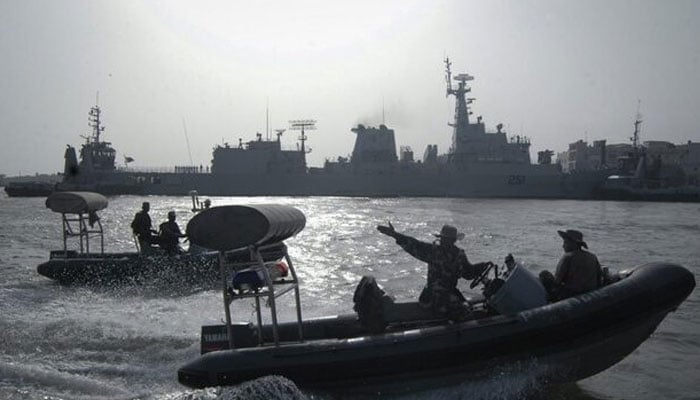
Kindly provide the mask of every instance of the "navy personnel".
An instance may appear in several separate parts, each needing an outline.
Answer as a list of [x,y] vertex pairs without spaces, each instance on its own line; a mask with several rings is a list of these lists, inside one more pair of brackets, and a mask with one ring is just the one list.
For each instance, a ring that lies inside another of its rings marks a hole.
[[150,209],[150,202],[142,202],[142,210],[136,213],[131,225],[134,234],[138,239],[140,251],[143,253],[148,253],[151,249],[151,245],[157,243],[157,238],[152,234],[157,234],[157,231],[153,230],[151,219],[148,213]]
[[540,272],[540,279],[547,290],[551,300],[556,301],[597,289],[601,285],[602,273],[600,263],[594,254],[584,249],[588,248],[581,231],[571,229],[564,231],[556,231],[563,240],[563,248],[565,252],[558,264],[554,275],[548,271]]
[[182,233],[176,221],[176,215],[175,211],[168,211],[168,220],[160,224],[159,228],[160,232],[159,240],[161,248],[162,248],[169,254],[178,254],[184,252],[179,246],[179,238],[186,237],[186,235]]
[[462,239],[464,235],[458,232],[454,226],[444,225],[439,234],[434,234],[438,239],[431,243],[424,242],[397,232],[389,222],[387,226],[378,225],[377,229],[382,233],[396,239],[396,243],[414,257],[428,264],[427,282],[419,297],[420,304],[438,314],[444,316],[453,321],[463,320],[468,315],[469,310],[465,303],[465,299],[456,286],[460,277],[470,280],[480,275],[490,264],[489,262],[475,264],[471,264],[468,260],[464,250],[455,245],[456,241]]

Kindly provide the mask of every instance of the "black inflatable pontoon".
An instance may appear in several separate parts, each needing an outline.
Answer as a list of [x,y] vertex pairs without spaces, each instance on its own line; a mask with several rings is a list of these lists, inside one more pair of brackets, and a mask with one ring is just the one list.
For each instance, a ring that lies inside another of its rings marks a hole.
[[[236,384],[267,375],[282,375],[292,380],[301,388],[346,392],[406,391],[461,382],[469,375],[504,363],[536,361],[546,372],[545,378],[553,382],[572,382],[594,375],[617,363],[639,346],[655,329],[668,313],[674,311],[695,288],[695,277],[686,269],[675,264],[653,263],[639,266],[620,274],[598,290],[551,304],[532,302],[540,295],[533,291],[530,299],[518,299],[519,293],[508,280],[524,279],[536,286],[540,282],[520,264],[506,276],[505,283],[489,299],[474,303],[472,319],[459,323],[449,323],[426,314],[415,303],[393,304],[371,287],[356,290],[356,311],[362,296],[378,298],[382,321],[378,324],[363,316],[354,314],[302,321],[300,309],[295,322],[277,323],[273,310],[273,323],[262,327],[258,300],[258,323],[231,323],[229,305],[231,301],[243,297],[258,297],[254,294],[231,288],[227,279],[224,301],[227,325],[202,326],[202,356],[180,368],[178,372],[179,383],[196,388]],[[269,291],[279,283],[268,276],[265,295],[274,300]],[[505,290],[513,293],[498,293]]]

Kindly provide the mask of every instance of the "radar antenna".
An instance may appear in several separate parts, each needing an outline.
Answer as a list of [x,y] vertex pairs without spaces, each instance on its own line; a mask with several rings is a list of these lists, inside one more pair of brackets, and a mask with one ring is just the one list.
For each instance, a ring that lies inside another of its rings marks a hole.
[[290,126],[290,130],[300,130],[301,132],[299,139],[301,144],[301,153],[307,153],[311,151],[311,148],[307,152],[305,146],[305,141],[308,139],[305,134],[305,130],[315,130],[316,128],[315,123],[316,125],[316,120],[310,119],[303,120],[289,120]]
[[287,130],[285,129],[275,129],[276,134],[277,138],[277,141],[280,142],[282,134]]

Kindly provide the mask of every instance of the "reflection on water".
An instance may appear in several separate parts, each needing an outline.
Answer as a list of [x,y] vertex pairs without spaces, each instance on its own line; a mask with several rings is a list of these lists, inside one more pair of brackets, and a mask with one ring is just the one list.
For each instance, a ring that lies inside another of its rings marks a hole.
[[[50,250],[62,247],[60,217],[45,209],[44,200],[0,197],[0,333],[0,399],[88,399],[199,400],[253,398],[299,398],[330,399],[354,397],[302,392],[286,379],[269,377],[237,387],[199,391],[187,390],[176,381],[176,369],[199,355],[199,326],[223,320],[222,295],[218,289],[193,286],[187,281],[164,287],[160,281],[136,287],[93,288],[60,286],[36,274],[36,266],[47,259]],[[451,223],[467,234],[460,244],[473,262],[492,260],[500,263],[508,252],[534,271],[553,269],[563,250],[556,229],[580,228],[590,247],[606,267],[621,268],[652,261],[673,261],[700,272],[700,215],[696,204],[671,204],[570,201],[434,199],[262,198],[213,198],[214,204],[280,203],[295,206],[307,215],[307,227],[287,244],[301,281],[304,318],[352,312],[352,294],[361,276],[371,274],[396,301],[415,300],[425,282],[425,265],[407,255],[390,239],[378,234],[376,225],[390,220],[399,231],[429,241],[444,223]],[[487,378],[470,380],[460,385],[393,397],[399,399],[644,399],[696,397],[696,356],[700,348],[700,296],[697,289],[677,311],[669,315],[652,337],[619,364],[577,384],[549,387],[540,385],[533,375],[512,370],[487,371]],[[190,198],[115,196],[101,216],[106,232],[106,251],[133,251],[129,222],[146,198],[151,204],[151,215],[155,224],[165,219],[168,210],[176,210],[181,228],[192,217]],[[232,308],[235,321],[254,319],[250,303],[236,302]],[[283,321],[295,319],[293,304],[280,298],[278,309]]]

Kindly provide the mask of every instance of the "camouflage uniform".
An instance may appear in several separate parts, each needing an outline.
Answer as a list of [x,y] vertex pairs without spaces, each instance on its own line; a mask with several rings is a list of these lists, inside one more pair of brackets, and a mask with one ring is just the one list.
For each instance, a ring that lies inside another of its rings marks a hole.
[[469,262],[464,251],[453,244],[449,246],[442,246],[436,243],[427,243],[396,232],[395,236],[397,244],[414,257],[428,264],[428,270],[427,283],[420,296],[419,300],[422,305],[431,309],[438,314],[447,316],[450,320],[462,320],[468,315],[468,309],[464,304],[465,299],[457,288],[457,284],[460,277],[467,279],[475,279],[485,268],[487,264],[483,263],[473,265]]

